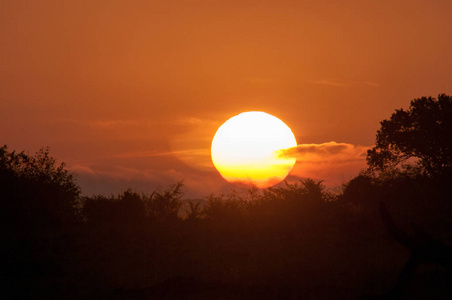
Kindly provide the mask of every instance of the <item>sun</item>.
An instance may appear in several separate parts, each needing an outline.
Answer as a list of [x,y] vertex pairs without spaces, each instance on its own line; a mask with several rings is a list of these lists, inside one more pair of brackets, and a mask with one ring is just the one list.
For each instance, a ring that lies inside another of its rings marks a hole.
[[244,112],[229,119],[222,125],[218,129],[212,141],[211,150],[211,156],[214,165],[224,179],[230,182],[240,182],[252,184],[262,188],[271,186],[284,180],[293,167],[296,161],[296,158],[289,158],[279,155],[280,150],[295,147],[297,143],[293,133],[289,127],[282,121],[276,117],[264,112],[254,111]]

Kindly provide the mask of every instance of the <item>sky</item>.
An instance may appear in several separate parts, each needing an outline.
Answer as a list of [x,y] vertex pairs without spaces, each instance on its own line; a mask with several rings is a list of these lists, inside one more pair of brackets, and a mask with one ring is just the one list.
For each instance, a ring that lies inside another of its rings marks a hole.
[[68,168],[76,174],[84,195],[119,193],[129,188],[148,193],[183,180],[187,197],[201,197],[213,193],[226,192],[233,187],[223,180],[212,164],[210,156],[211,141],[218,127],[229,118],[245,111],[264,111],[281,119],[291,128],[299,145],[292,153],[298,160],[288,179],[307,178],[323,180],[328,187],[341,186],[366,167],[365,152],[374,144],[379,122],[390,117],[394,109],[407,108],[411,100],[423,96],[436,96],[441,93],[452,94],[452,19],[452,2],[447,0],[409,1],[346,0],[342,1],[247,1],[167,0],[163,1],[83,0],[42,0],[38,1],[0,0],[0,144],[6,144],[11,149],[33,153],[44,147],[49,147],[51,155],[66,163]]

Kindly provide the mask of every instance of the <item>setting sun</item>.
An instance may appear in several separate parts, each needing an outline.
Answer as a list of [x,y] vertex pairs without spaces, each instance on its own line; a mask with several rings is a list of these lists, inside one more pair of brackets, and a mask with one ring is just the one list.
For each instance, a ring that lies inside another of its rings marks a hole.
[[231,118],[219,127],[212,141],[211,154],[213,163],[224,179],[230,182],[241,182],[254,184],[259,187],[267,187],[278,183],[286,177],[295,164],[296,158],[283,158],[278,155],[280,150],[295,147],[297,143],[293,133],[289,127],[279,119],[271,115],[264,112],[250,111],[252,112],[245,112]]

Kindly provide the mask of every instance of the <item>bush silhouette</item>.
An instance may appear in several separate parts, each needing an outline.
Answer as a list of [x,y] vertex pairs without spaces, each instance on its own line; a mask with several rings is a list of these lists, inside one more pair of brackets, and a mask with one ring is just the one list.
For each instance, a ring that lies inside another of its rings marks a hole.
[[152,218],[158,220],[173,220],[178,219],[179,211],[182,205],[181,201],[183,184],[181,181],[176,184],[171,186],[167,189],[162,192],[160,191],[155,191],[148,197],[144,199],[148,215]]
[[88,225],[111,224],[119,226],[136,226],[143,223],[146,218],[145,204],[144,203],[143,197],[129,189],[116,197],[114,196],[108,197],[100,195],[95,195],[91,197],[85,197],[83,203],[83,213],[88,224]]

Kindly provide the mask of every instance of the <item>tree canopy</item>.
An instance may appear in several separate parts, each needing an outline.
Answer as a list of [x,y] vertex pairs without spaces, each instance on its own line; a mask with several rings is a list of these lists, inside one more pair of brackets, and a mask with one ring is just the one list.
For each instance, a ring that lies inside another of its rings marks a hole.
[[0,148],[0,202],[2,206],[2,219],[10,225],[13,223],[22,224],[28,224],[27,230],[38,227],[47,226],[53,227],[71,223],[77,219],[80,190],[79,186],[75,182],[75,178],[65,168],[65,163],[58,164],[54,158],[49,155],[48,149],[42,149],[33,156],[29,155],[24,152],[17,153],[14,151],[9,151],[6,145]]
[[422,172],[430,175],[439,174],[443,174],[450,171],[452,167],[452,97],[445,94],[440,94],[437,99],[430,97],[424,97],[412,100],[408,110],[399,109],[394,112],[390,118],[381,122],[381,128],[377,131],[376,140],[376,146],[369,150],[368,149],[367,158],[369,169],[374,170],[381,171],[406,165],[412,161],[416,167],[420,168]]

